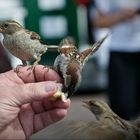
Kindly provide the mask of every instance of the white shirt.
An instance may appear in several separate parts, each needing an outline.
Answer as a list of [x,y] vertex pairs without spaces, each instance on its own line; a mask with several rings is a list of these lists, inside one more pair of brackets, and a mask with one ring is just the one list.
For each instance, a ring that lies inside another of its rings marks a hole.
[[[131,52],[140,51],[140,15],[136,15],[132,20],[126,21],[121,22],[111,27],[111,36],[112,34],[110,45],[110,49],[114,51],[118,51]],[[140,0],[94,0],[96,1],[96,5],[101,11],[105,13],[112,14],[122,9],[129,8],[136,9],[140,9]]]

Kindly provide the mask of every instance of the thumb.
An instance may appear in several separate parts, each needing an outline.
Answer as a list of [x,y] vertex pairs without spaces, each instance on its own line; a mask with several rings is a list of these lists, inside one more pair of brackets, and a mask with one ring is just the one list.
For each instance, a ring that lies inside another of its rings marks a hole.
[[13,87],[12,88],[10,94],[11,92],[10,98],[11,98],[13,102],[14,100],[15,105],[21,105],[35,101],[37,101],[42,100],[42,99],[51,97],[57,90],[57,86],[55,82],[49,81],[45,81],[47,82],[30,83],[22,85],[20,85]]

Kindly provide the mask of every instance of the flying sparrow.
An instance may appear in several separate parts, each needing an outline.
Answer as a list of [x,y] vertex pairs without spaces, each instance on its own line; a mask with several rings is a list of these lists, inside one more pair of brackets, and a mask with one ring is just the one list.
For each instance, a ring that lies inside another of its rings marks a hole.
[[40,36],[35,32],[30,31],[22,27],[18,22],[11,20],[7,20],[5,21],[0,21],[0,33],[2,33],[4,37],[3,42],[4,47],[8,49],[8,51],[12,53],[13,55],[17,57],[22,61],[23,65],[28,65],[27,61],[28,62],[34,61],[32,62],[34,62],[32,68],[33,68],[37,65],[41,58],[41,55],[45,53],[47,51],[48,47],[49,46],[45,44],[40,40]]
[[61,41],[58,49],[59,53],[60,53],[55,60],[54,65],[54,69],[61,75],[64,80],[64,86],[63,91],[66,95],[68,99],[78,88],[81,82],[81,74],[82,70],[85,65],[86,62],[91,55],[94,54],[104,41],[107,37],[109,35],[106,35],[106,36],[97,42],[90,48],[87,49],[80,53],[78,51],[72,38],[69,37],[64,39]]

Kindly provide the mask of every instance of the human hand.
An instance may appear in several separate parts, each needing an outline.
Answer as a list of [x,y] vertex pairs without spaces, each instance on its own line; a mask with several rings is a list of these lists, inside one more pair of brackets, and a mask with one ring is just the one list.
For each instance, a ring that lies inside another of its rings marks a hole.
[[120,14],[120,16],[121,16],[123,20],[129,20],[135,17],[137,13],[137,11],[133,9],[123,9]]
[[[27,139],[33,134],[44,128],[49,125],[62,119],[67,113],[67,109],[69,108],[70,104],[70,99],[65,102],[59,100],[57,101],[50,101],[49,98],[50,97],[57,91],[57,87],[55,82],[52,81],[61,81],[61,80],[57,73],[51,69],[48,71],[41,66],[42,65],[37,65],[33,71],[27,71],[27,67],[21,67],[20,70],[19,76],[12,70],[2,74],[0,74],[0,92],[1,90],[0,97],[0,139]],[[30,74],[29,76],[29,72],[31,72]]]

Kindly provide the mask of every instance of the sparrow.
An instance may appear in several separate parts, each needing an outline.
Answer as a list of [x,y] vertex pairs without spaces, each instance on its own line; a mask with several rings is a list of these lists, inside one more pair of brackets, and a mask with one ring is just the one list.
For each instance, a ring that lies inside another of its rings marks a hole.
[[[139,128],[133,123],[130,121],[128,121],[124,120],[115,114],[106,103],[101,100],[87,100],[82,102],[85,104],[83,106],[89,109],[90,111],[93,115],[93,120],[87,121],[80,120],[70,121],[72,120],[66,121],[60,122],[60,123],[51,128],[48,128],[45,138],[50,139],[63,139],[67,140],[71,139],[92,140],[139,140],[140,138],[140,131],[138,131]],[[88,116],[88,115],[86,112],[85,114]],[[76,114],[79,115],[79,112]],[[138,118],[139,120],[140,118],[140,117]]]
[[59,45],[58,52],[60,53],[56,58],[54,62],[54,70],[56,70],[64,80],[64,86],[63,91],[65,94],[67,98],[71,97],[73,94],[78,88],[81,82],[81,73],[83,68],[89,57],[95,53],[104,41],[108,36],[107,34],[106,36],[102,38],[102,39],[98,41],[91,47],[87,49],[82,52],[78,52],[78,51],[75,44],[74,40],[70,37],[65,38],[61,41]]
[[124,131],[129,133],[131,136],[131,138],[135,140],[135,139],[139,139],[140,138],[139,129],[134,123],[131,123],[131,121],[128,121],[121,118],[111,110],[111,109],[106,103],[101,100],[91,100],[87,101],[83,101],[84,105],[83,106],[87,108],[94,114],[96,118],[100,123],[111,127],[116,129],[117,130],[124,130]]
[[54,125],[56,126],[52,128],[50,128],[46,131],[46,135],[45,137],[46,139],[69,140],[139,140],[127,132],[125,130],[109,126],[110,125],[103,124],[99,122],[93,121],[87,122],[89,121],[72,121],[68,120],[70,121],[65,121],[62,123],[58,125]]
[[2,33],[4,37],[3,42],[4,47],[11,53],[22,61],[23,65],[24,66],[28,65],[28,62],[34,62],[32,68],[34,68],[38,63],[41,59],[41,55],[45,53],[47,51],[48,47],[48,45],[47,45],[40,40],[40,37],[36,32],[30,31],[24,28],[17,22],[13,20],[7,20],[5,21],[0,21],[0,33]]

